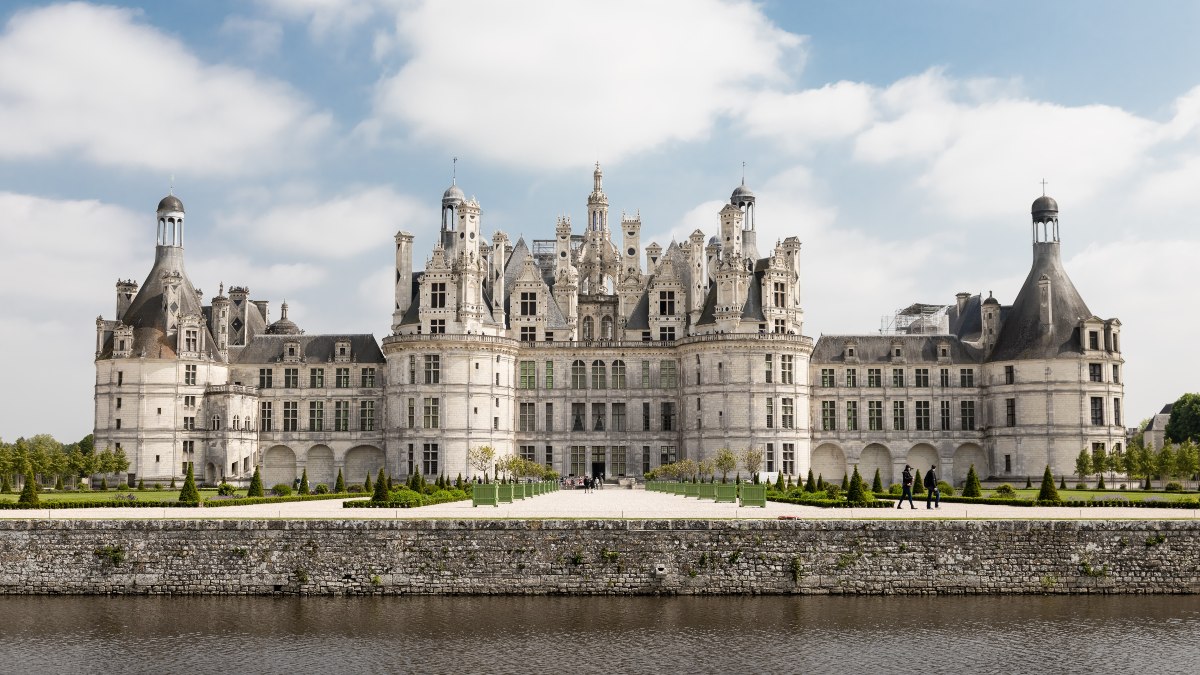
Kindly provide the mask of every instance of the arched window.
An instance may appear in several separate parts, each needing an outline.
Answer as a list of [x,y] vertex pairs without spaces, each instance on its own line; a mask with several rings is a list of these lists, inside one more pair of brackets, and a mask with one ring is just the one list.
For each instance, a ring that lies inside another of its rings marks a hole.
[[605,363],[599,359],[592,362],[592,389],[605,389],[607,388]]
[[606,340],[613,340],[613,319],[609,316],[604,316],[601,320],[601,339]]
[[584,361],[580,360],[576,360],[572,362],[571,371],[571,388],[576,389],[582,389],[586,388],[586,365]]
[[240,416],[236,415],[233,418],[231,429],[236,430],[240,428]]
[[219,414],[214,414],[211,418],[210,429],[215,431],[221,429],[221,419]]
[[589,316],[584,318],[583,325],[583,340],[594,340],[594,322],[592,317]]
[[626,389],[626,366],[624,362],[620,360],[615,360],[612,365],[612,372],[611,385],[613,389]]

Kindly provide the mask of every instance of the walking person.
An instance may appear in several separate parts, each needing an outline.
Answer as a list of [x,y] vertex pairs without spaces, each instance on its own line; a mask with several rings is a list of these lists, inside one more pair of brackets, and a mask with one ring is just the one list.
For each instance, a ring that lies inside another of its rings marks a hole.
[[[938,487],[938,480],[935,470],[937,465],[932,465],[924,477],[924,485],[927,491],[927,509],[934,508],[940,508],[940,491]],[[931,501],[933,505],[931,508]]]
[[903,492],[898,504],[897,508],[902,508],[904,499],[907,498],[910,504],[910,508],[915,509],[912,492],[913,484],[913,476],[911,471],[912,467],[906,464],[902,474],[902,484]]

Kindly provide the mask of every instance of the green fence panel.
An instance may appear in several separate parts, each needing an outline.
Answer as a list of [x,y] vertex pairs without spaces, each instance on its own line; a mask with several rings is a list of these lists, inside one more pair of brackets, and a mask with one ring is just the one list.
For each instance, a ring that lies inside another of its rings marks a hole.
[[472,487],[472,498],[473,508],[482,505],[487,505],[498,506],[498,496],[497,485],[493,483],[491,484],[474,484]]
[[699,492],[698,497],[701,499],[716,499],[716,485],[711,483],[701,483],[699,486]]
[[503,484],[499,484],[497,488],[498,494],[498,501],[502,503],[513,503],[513,485],[505,483]]
[[698,497],[700,485],[695,483],[686,483],[684,487],[684,495],[687,497]]
[[767,504],[766,495],[766,485],[741,485],[741,506],[755,506],[765,508]]
[[737,486],[734,484],[714,484],[715,490],[715,501],[718,503],[736,503],[737,499]]

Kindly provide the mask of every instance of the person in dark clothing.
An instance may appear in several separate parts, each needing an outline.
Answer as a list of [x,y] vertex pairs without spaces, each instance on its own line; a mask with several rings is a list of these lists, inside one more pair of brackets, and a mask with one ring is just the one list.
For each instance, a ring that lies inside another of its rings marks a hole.
[[902,484],[903,492],[898,504],[897,508],[902,508],[904,499],[907,498],[912,509],[915,509],[912,492],[913,484],[913,475],[911,471],[912,467],[906,464],[902,476]]
[[938,487],[938,480],[935,470],[937,465],[932,465],[928,472],[925,474],[923,484],[927,491],[927,509],[934,508],[940,508],[940,491]]

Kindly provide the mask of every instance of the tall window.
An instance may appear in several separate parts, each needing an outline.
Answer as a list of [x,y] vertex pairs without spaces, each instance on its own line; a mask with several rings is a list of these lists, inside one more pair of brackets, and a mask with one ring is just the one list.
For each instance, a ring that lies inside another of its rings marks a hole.
[[335,402],[335,431],[349,431],[350,401],[341,400]]
[[591,315],[583,318],[582,327],[583,339],[589,341],[594,339],[594,321]]
[[770,429],[774,428],[774,418],[775,414],[774,409],[774,399],[769,396],[766,400],[766,428]]
[[786,301],[785,284],[781,282],[773,282],[773,307],[786,307]]
[[622,477],[627,475],[627,446],[613,446],[611,449],[611,466],[607,467],[606,475],[613,476],[618,476]]
[[835,387],[835,371],[831,368],[823,368],[821,371],[821,387]]
[[821,401],[822,423],[822,430],[827,431],[831,431],[836,430],[836,401]]
[[431,308],[445,308],[447,299],[446,284],[442,282],[435,282],[430,284],[430,296],[431,300],[430,305]]
[[940,386],[945,387],[951,386],[950,376],[950,372],[948,368],[941,368],[939,371],[939,382]]
[[859,428],[858,403],[857,401],[846,401],[846,428],[850,431],[857,431]]
[[185,345],[184,350],[190,352],[198,351],[198,331],[195,329],[189,329],[185,331]]
[[894,430],[905,430],[905,405],[904,401],[893,401],[893,426]]
[[780,382],[783,384],[793,384],[793,355],[781,355],[780,362]]
[[1112,383],[1120,383],[1120,366],[1115,363],[1112,367]]
[[522,432],[531,432],[535,431],[536,417],[536,407],[535,403],[529,402],[523,402],[519,404],[519,425],[518,430]]
[[294,432],[298,430],[298,403],[293,401],[283,402],[283,431],[288,432]]
[[359,427],[361,431],[373,431],[375,427],[375,419],[374,415],[375,405],[375,401],[371,400],[360,401],[359,416]]
[[554,430],[554,419],[553,402],[545,402],[545,408],[544,431],[550,432]]
[[1094,350],[1099,350],[1099,335],[1097,331],[1089,331],[1089,337],[1088,335],[1089,345],[1089,349]]
[[350,369],[348,368],[337,368],[335,378],[335,387],[340,388],[348,388],[350,385]]
[[868,428],[872,431],[883,431],[883,405],[882,401],[868,401]]
[[436,384],[440,383],[440,355],[424,355],[424,384]]
[[423,399],[423,426],[427,429],[435,429],[440,428],[440,415],[439,411],[440,405],[440,399],[435,397],[427,397]]
[[545,377],[544,388],[549,390],[554,388],[554,362],[549,360],[545,362]]
[[600,360],[594,360],[592,363],[592,389],[607,389],[606,374],[606,367],[604,362]]
[[376,373],[376,369],[373,367],[363,367],[360,373],[360,377],[361,387],[375,387]]
[[960,424],[961,430],[971,431],[975,430],[975,401],[960,401]]
[[944,431],[949,431],[951,428],[951,405],[949,401],[940,401],[940,428]]
[[960,387],[974,387],[974,371],[970,368],[960,369]]
[[764,369],[765,367],[764,373],[765,377],[764,381],[767,383],[773,383],[773,376],[774,372],[773,361],[773,354],[766,354],[765,356]]
[[672,341],[676,339],[675,326],[661,326],[659,330],[659,341]]
[[659,316],[673,316],[675,313],[675,295],[674,291],[659,291]]
[[422,466],[424,475],[437,475],[439,472],[439,448],[437,443],[423,443]]
[[882,386],[882,380],[881,369],[877,368],[868,368],[868,379],[867,386],[873,388],[877,388]]
[[794,399],[785,397],[781,399],[781,424],[782,428],[789,429],[794,428]]
[[571,366],[571,389],[582,389],[586,388],[586,365],[584,361],[580,360],[574,360]]
[[674,361],[668,360],[662,360],[660,363],[660,369],[659,386],[662,388],[675,388],[678,386],[677,373],[677,365]]
[[612,431],[623,432],[627,430],[626,415],[626,404],[622,402],[614,402],[612,405]]
[[845,372],[845,387],[857,387],[857,372],[855,368],[848,368]]
[[592,402],[593,431],[604,431],[606,428],[606,404],[602,402]]
[[[215,414],[211,416],[210,423],[210,430],[216,431],[221,429],[221,418],[219,414]],[[117,428],[120,428],[120,421],[118,418],[117,423]]]
[[417,374],[416,359],[415,355],[410,355],[408,359],[409,363],[409,384],[417,384]]
[[914,401],[915,425],[916,430],[921,431],[931,431],[931,410],[930,401],[919,401]]
[[299,372],[299,368],[285,368],[284,379],[284,388],[298,388]]
[[520,326],[520,341],[525,342],[535,342],[537,338],[537,330],[536,326]]
[[651,431],[651,406],[650,402],[642,402],[642,431]]
[[310,368],[310,388],[324,388],[324,368]]
[[650,387],[651,370],[650,361],[641,361],[641,387],[644,389]]
[[186,365],[184,372],[184,385],[195,385],[197,380],[197,365]]
[[603,316],[601,319],[601,339],[605,340],[609,340],[613,339],[613,320],[611,316]]
[[766,462],[766,471],[769,473],[775,471],[776,459],[775,454],[774,443],[767,443],[766,446],[765,456]]
[[676,410],[675,403],[671,402],[663,402],[661,405],[661,421],[662,425],[661,429],[664,431],[672,431],[676,430]]
[[262,431],[269,432],[273,430],[272,403],[267,401],[260,402],[260,430]]
[[1103,398],[1099,397],[1091,397],[1090,401],[1091,405],[1091,424],[1099,426],[1104,424]]
[[1007,398],[1005,401],[1005,414],[1006,426],[1011,427],[1016,426],[1016,411],[1015,398]]
[[407,425],[409,429],[416,428],[415,405],[415,399],[411,397],[407,399]]
[[1102,364],[1096,363],[1091,363],[1089,366],[1089,380],[1092,382],[1102,382]]
[[1121,400],[1118,398],[1113,398],[1113,424],[1116,426],[1120,426],[1122,424],[1121,419]]
[[309,418],[308,427],[310,431],[323,431],[323,401],[310,401],[309,410]]
[[587,453],[587,446],[571,446],[570,451],[571,462],[568,470],[570,475],[582,475],[590,471],[586,465]]
[[536,367],[536,362],[532,361],[521,361],[519,365],[519,389],[535,389],[537,380]]
[[905,371],[901,368],[894,368],[892,372],[892,387],[905,387]]
[[930,387],[929,369],[927,368],[918,368],[914,370],[914,387]]
[[788,475],[793,475],[796,473],[795,468],[795,443],[782,443],[782,472]]
[[571,407],[572,431],[584,431],[585,425],[586,404],[581,402],[572,402]]
[[611,384],[613,389],[626,389],[626,366],[623,360],[617,360],[612,363]]
[[537,316],[537,292],[520,292],[520,316]]
[[1011,365],[1008,365],[1004,367],[1005,384],[1010,385],[1015,383],[1015,366]]

